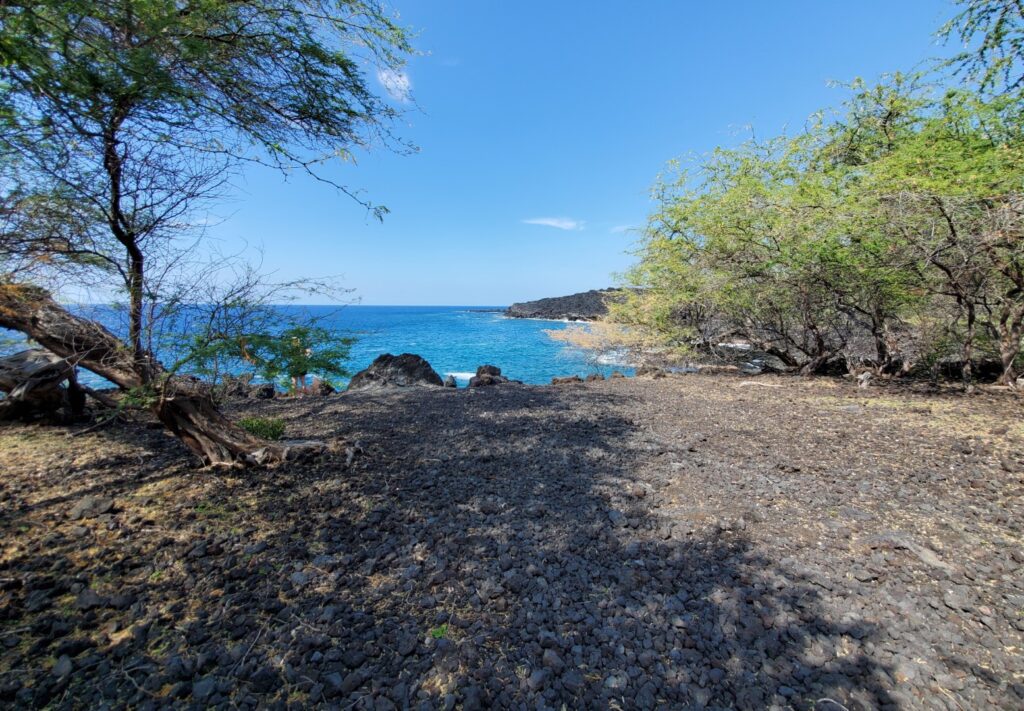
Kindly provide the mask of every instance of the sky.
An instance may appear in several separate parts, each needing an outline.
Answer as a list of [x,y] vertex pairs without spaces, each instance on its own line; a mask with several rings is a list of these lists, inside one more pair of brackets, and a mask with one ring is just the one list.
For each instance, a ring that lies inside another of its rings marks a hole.
[[418,150],[407,156],[377,145],[329,175],[391,211],[380,223],[352,200],[303,175],[283,177],[266,169],[248,169],[236,182],[235,194],[208,216],[209,233],[229,250],[239,243],[263,250],[263,267],[281,278],[333,276],[363,304],[498,305],[610,286],[632,262],[640,227],[653,207],[649,189],[671,158],[696,159],[718,146],[799,129],[814,111],[839,104],[847,94],[830,84],[913,68],[926,59],[951,52],[935,40],[934,31],[956,12],[951,0],[737,0],[727,3],[681,0],[534,2],[392,0],[402,24],[414,30],[417,51],[401,75],[384,75],[367,66],[368,82],[403,111],[392,130]]

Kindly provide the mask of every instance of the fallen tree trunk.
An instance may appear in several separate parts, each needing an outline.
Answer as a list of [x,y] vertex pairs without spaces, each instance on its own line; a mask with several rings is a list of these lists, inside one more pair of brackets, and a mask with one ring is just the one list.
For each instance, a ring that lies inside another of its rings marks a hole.
[[149,406],[158,419],[207,465],[242,464],[273,464],[311,450],[324,449],[317,443],[302,443],[291,446],[269,443],[245,431],[226,418],[216,407],[208,385],[190,378],[166,375],[159,363],[150,358],[145,365],[154,376],[149,384],[144,383],[130,348],[100,324],[74,315],[56,303],[46,291],[34,286],[15,284],[0,284],[0,327],[16,330],[28,336],[72,366],[80,366],[107,379],[123,390],[132,391],[146,390]]
[[0,420],[29,418],[41,415],[52,417],[60,413],[60,419],[66,422],[74,421],[84,413],[84,392],[77,384],[74,369],[66,360],[42,349],[28,349],[0,359],[0,391],[6,394],[0,402]]

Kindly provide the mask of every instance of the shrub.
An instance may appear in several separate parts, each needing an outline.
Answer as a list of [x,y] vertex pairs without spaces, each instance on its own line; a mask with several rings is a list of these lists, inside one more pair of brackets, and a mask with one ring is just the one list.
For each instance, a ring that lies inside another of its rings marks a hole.
[[256,417],[252,418],[244,418],[239,421],[238,425],[251,434],[267,440],[278,440],[284,435],[285,425],[283,420],[276,418],[263,418]]

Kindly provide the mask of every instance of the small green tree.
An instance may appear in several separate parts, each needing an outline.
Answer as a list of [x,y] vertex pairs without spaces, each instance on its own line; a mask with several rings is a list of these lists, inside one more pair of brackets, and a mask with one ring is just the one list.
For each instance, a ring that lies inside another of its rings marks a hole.
[[246,357],[265,380],[280,383],[295,392],[304,388],[304,378],[313,373],[329,383],[332,379],[348,377],[349,373],[345,366],[354,339],[340,337],[325,328],[307,325],[291,326],[277,335],[255,334],[244,345]]

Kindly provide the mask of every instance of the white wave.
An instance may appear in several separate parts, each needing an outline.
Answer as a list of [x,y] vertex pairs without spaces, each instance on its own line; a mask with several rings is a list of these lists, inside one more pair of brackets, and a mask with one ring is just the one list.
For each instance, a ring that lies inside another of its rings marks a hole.
[[513,317],[499,314],[497,318],[513,321],[532,321],[552,323],[579,324],[588,324],[592,322],[587,320],[561,318],[546,318],[524,317]]
[[630,367],[629,353],[626,349],[621,350],[613,350],[600,354],[595,360],[598,364],[610,366],[615,366]]
[[467,381],[471,378],[475,376],[475,372],[450,372],[445,374],[452,376],[457,380],[465,380]]

